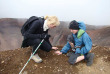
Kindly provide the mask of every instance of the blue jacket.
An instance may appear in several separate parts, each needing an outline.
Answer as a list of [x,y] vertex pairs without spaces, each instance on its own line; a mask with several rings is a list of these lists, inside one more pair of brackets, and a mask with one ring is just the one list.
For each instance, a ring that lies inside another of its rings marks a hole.
[[[82,45],[84,46],[80,49],[81,48],[76,48],[76,49],[75,53],[78,54],[76,53],[85,54],[87,53],[91,50],[92,46],[92,41],[88,34],[85,32],[84,32],[79,39],[77,36],[77,34],[72,34],[73,38],[74,38],[75,46],[82,46]],[[67,53],[70,48],[71,50],[71,47],[68,41],[67,44],[62,48],[61,52],[63,53]],[[86,27],[84,23],[82,22],[78,22],[79,24],[79,28],[85,31],[86,29]]]

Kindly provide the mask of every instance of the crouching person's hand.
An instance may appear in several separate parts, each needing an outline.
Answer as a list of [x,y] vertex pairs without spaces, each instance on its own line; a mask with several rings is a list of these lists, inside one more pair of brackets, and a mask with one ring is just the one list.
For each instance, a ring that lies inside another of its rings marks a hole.
[[59,51],[56,51],[55,54],[60,55],[63,53]]
[[57,47],[52,47],[53,50],[57,50],[59,48]]

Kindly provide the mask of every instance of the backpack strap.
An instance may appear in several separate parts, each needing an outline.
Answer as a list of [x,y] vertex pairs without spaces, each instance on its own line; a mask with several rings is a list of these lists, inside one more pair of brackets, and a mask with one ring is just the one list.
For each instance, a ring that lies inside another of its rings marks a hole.
[[70,34],[69,36],[68,34],[67,41],[71,42],[75,44],[75,42],[72,34]]
[[42,17],[37,18],[39,19],[40,24],[44,24],[44,18]]

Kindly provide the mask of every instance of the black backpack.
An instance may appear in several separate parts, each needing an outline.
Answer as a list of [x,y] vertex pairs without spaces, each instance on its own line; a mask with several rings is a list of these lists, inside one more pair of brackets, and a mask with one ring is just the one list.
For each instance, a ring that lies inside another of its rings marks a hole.
[[39,20],[39,17],[33,16],[29,18],[24,24],[21,29],[21,33],[23,37],[28,30],[33,21],[38,20]]

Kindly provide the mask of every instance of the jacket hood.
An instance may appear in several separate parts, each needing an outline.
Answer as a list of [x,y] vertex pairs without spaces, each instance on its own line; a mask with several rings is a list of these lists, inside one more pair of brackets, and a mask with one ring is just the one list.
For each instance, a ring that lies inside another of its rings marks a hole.
[[80,38],[83,34],[84,32],[85,34],[86,28],[86,27],[84,23],[82,22],[78,22],[79,24],[79,28],[80,28],[77,35],[77,38]]
[[80,24],[78,24],[80,29],[81,29],[85,31],[86,31],[86,25],[82,22],[77,22]]

